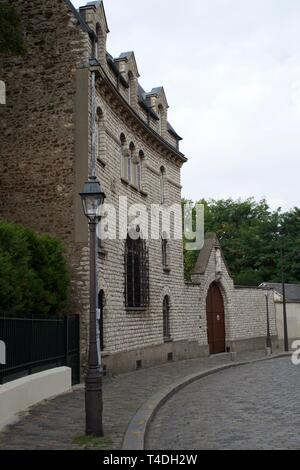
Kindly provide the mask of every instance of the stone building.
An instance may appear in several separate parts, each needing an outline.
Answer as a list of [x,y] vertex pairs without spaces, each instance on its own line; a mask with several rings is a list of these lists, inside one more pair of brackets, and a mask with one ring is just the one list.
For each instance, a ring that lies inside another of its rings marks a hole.
[[[106,41],[109,29],[102,1],[88,3],[77,11],[69,0],[10,0],[16,7],[20,15],[28,47],[25,58],[0,57],[0,79],[6,83],[7,105],[0,108],[0,217],[19,222],[40,231],[56,235],[63,239],[67,247],[72,276],[72,311],[81,315],[82,360],[86,357],[89,298],[88,294],[89,282],[88,270],[89,250],[87,223],[83,214],[79,194],[91,170],[93,74],[95,74],[97,175],[103,186],[109,205],[120,208],[120,198],[126,197],[128,205],[141,204],[151,212],[153,205],[166,208],[181,202],[181,167],[187,160],[178,147],[181,139],[168,120],[168,102],[163,87],[156,87],[147,93],[140,84],[138,66],[133,52],[125,52],[114,58],[107,52]],[[215,236],[208,236],[190,283],[184,281],[182,240],[178,239],[167,240],[162,230],[156,239],[133,241],[129,238],[103,240],[98,246],[99,307],[101,311],[101,338],[104,363],[108,370],[118,372],[175,360],[237,349],[263,347],[265,335],[265,300],[263,290],[235,289]],[[275,337],[274,313],[271,305],[272,331]],[[126,215],[120,209],[117,217]]]

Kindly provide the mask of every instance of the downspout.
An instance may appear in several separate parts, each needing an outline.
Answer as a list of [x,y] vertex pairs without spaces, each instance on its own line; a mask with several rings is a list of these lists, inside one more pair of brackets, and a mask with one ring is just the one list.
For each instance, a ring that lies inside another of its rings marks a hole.
[[[96,143],[96,138],[97,132],[96,128],[97,124],[96,101],[96,72],[92,70],[91,75],[91,171],[90,169],[92,178],[97,178],[96,170],[97,166]],[[96,266],[96,307],[97,305],[96,314],[96,332],[97,338],[98,360],[100,368],[102,368],[101,346],[100,333],[101,335],[100,328],[101,314],[99,306],[99,298],[98,294],[99,290],[99,279],[98,270]],[[93,44],[91,61],[97,60],[96,53],[98,49],[97,46],[98,39],[93,31],[90,35]],[[96,261],[98,258],[98,245],[96,242],[95,247],[95,253]],[[99,223],[97,229],[97,231],[99,227]],[[98,235],[97,238],[98,241]]]

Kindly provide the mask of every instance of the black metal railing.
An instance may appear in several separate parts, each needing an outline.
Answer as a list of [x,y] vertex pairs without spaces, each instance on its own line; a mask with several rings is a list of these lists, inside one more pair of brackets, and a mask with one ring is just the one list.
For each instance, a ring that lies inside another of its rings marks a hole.
[[0,316],[0,341],[4,341],[6,348],[6,361],[5,365],[0,365],[0,384],[8,382],[24,376],[29,375],[49,369],[54,367],[67,366],[72,369],[72,382],[75,384],[80,382],[80,345],[79,316],[75,315],[45,318],[32,316],[17,318],[13,318]]

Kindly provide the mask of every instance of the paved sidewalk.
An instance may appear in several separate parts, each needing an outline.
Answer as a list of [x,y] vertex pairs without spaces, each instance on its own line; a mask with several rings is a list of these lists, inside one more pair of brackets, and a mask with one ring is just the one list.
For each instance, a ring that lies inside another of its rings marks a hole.
[[[230,355],[224,355],[172,363],[149,369],[145,369],[111,378],[104,378],[104,416],[105,438],[102,449],[112,450],[121,448],[124,434],[130,421],[142,404],[156,392],[175,381],[188,375],[210,368],[230,363]],[[84,387],[78,387],[72,392],[42,403],[34,407],[27,413],[23,415],[19,421],[0,434],[0,450],[16,450],[57,450],[80,449],[74,442],[74,438],[84,435],[85,416],[84,411]],[[244,361],[258,359],[264,356],[263,352],[238,354],[238,361]]]

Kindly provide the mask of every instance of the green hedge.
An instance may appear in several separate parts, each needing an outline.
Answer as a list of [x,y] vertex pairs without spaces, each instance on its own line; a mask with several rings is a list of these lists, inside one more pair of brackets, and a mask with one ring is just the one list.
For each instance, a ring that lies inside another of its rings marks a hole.
[[70,280],[63,244],[58,240],[48,235],[39,235],[34,232],[19,225],[0,220],[0,314],[11,316],[19,316],[31,314],[45,315],[61,314],[66,307],[68,299]]

